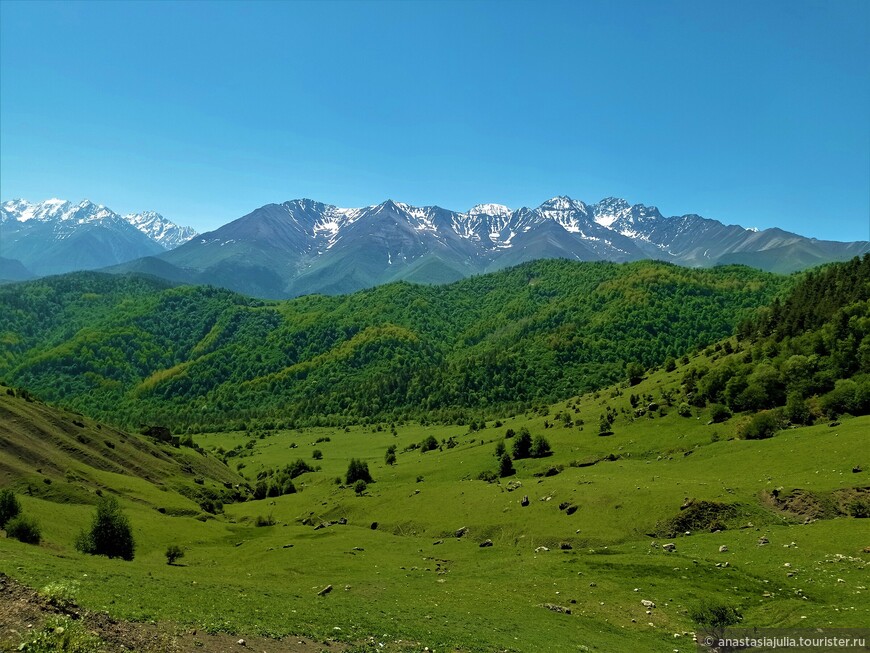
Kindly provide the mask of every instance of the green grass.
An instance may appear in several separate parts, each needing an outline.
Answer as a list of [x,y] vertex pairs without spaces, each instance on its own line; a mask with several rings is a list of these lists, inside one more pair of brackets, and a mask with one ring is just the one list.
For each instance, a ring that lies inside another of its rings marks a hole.
[[[842,488],[866,487],[869,463],[866,443],[870,417],[843,419],[839,426],[820,425],[783,431],[767,441],[734,440],[742,415],[712,426],[706,409],[681,418],[672,406],[665,416],[630,418],[629,394],[648,394],[661,404],[661,390],[677,386],[683,366],[670,373],[658,371],[633,388],[614,388],[551,406],[547,415],[518,415],[474,433],[464,426],[396,425],[397,435],[367,427],[278,431],[261,439],[243,431],[197,436],[200,446],[228,450],[254,439],[250,455],[228,459],[253,485],[260,470],[278,468],[301,457],[320,470],[296,478],[297,494],[225,505],[224,514],[208,521],[159,514],[154,506],[186,506],[169,477],[161,485],[83,468],[85,479],[118,492],[133,525],[138,550],[132,563],[82,555],[73,549],[74,535],[89,522],[94,507],[21,495],[23,509],[42,523],[43,545],[35,547],[0,538],[0,570],[38,588],[57,580],[77,580],[82,605],[135,620],[167,620],[241,634],[297,635],[356,642],[372,636],[392,650],[535,651],[692,650],[690,611],[703,602],[723,602],[736,606],[749,626],[865,626],[870,620],[866,595],[868,582],[867,523],[847,516],[804,524],[803,516],[776,511],[767,497],[770,490],[801,488],[823,494]],[[494,484],[476,480],[481,471],[496,469],[495,444],[509,427],[547,436],[555,454],[545,459],[515,461],[516,475]],[[670,540],[647,536],[662,522],[678,515],[686,498],[734,505],[726,530],[714,533],[702,530]],[[362,496],[336,484],[353,456],[366,461],[375,480]],[[440,442],[454,436],[458,446],[424,453],[402,450],[430,434]],[[607,405],[618,412],[611,436],[598,437],[598,418]],[[164,553],[170,543],[185,548],[179,566],[167,566]],[[397,465],[386,466],[383,454],[392,443],[397,446]],[[544,603],[571,607],[570,616],[545,609]],[[567,411],[576,425],[566,429],[556,415]],[[257,516],[274,518],[273,526],[255,527]],[[348,522],[315,530],[314,525],[342,518]],[[579,507],[571,516],[558,508],[564,501]],[[562,471],[553,477],[534,476],[554,466]],[[675,553],[650,543],[675,542]],[[656,602],[649,616],[640,600]],[[327,596],[316,596],[327,584],[334,588]],[[322,461],[310,457],[315,448],[323,452]],[[4,451],[0,463],[15,468]],[[469,530],[462,538],[453,535],[462,526]]]

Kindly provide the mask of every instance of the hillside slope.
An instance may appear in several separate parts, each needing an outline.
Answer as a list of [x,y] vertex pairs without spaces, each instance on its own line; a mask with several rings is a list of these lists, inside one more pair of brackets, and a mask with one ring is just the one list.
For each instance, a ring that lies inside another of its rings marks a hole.
[[154,279],[83,273],[0,288],[0,337],[6,345],[0,360],[0,376],[47,399],[128,426],[156,423],[169,425],[175,431],[249,424],[345,423],[366,419],[416,416],[451,421],[549,402],[623,378],[628,361],[649,366],[732,333],[738,321],[782,291],[793,280],[740,267],[693,270],[663,263],[583,263],[540,261],[439,287],[393,284],[341,297],[307,297],[285,302],[263,302],[209,287],[171,287]]

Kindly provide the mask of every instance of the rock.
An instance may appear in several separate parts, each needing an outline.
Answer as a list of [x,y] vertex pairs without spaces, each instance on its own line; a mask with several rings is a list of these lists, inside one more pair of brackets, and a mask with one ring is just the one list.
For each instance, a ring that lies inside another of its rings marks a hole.
[[376,530],[378,527],[378,522],[372,522],[370,526],[371,530]]
[[571,515],[575,513],[578,509],[578,506],[574,505],[571,505],[566,508],[565,512],[567,515]]
[[728,552],[728,546],[726,545],[721,545],[719,548],[719,552],[721,553]]
[[319,596],[324,596],[331,592],[333,588],[334,587],[330,584],[325,587],[316,594]]
[[574,547],[568,542],[561,542],[560,545],[560,549],[563,550],[570,550]]
[[549,548],[545,546],[540,546],[535,549],[535,553],[545,552],[549,551]]
[[859,473],[863,471],[861,467],[859,466],[854,466],[852,469],[852,473]]
[[530,501],[528,496],[526,495],[522,497],[521,504],[524,508],[530,505]]
[[654,602],[649,600],[641,600],[641,604],[645,607],[649,609],[654,608],[656,607]]
[[479,544],[480,548],[487,547],[492,547],[493,543],[491,539],[487,539]]
[[663,545],[662,544],[662,549],[668,551],[675,551],[677,546],[673,543],[667,543]]
[[466,534],[467,534],[468,530],[468,528],[467,527],[463,527],[455,531],[455,537],[460,538]]
[[439,545],[443,543],[443,540],[438,540],[434,542],[433,541],[433,546],[435,545]]
[[291,543],[292,544],[286,544],[281,547],[285,549],[291,548],[295,545]]
[[769,544],[769,539],[765,536],[763,536],[758,539],[757,544],[759,546],[761,546]]
[[347,519],[343,517],[339,519],[334,523],[341,525],[346,525],[347,523]]
[[237,641],[237,645],[242,646],[246,646],[246,640],[244,639],[240,639]]
[[541,606],[549,610],[553,611],[558,613],[571,614],[571,608],[554,604],[546,603]]

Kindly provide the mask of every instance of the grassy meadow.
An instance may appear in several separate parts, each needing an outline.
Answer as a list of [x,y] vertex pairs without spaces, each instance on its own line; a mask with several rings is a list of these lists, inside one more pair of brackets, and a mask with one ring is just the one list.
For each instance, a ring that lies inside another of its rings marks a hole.
[[[844,418],[839,423],[787,429],[766,440],[736,439],[743,414],[714,425],[706,408],[682,417],[666,396],[679,388],[685,365],[674,370],[653,372],[636,386],[618,385],[531,413],[488,421],[485,428],[405,424],[205,434],[193,438],[208,456],[183,447],[177,450],[210,462],[199,471],[203,485],[217,488],[232,480],[249,483],[300,458],[319,470],[294,478],[297,493],[224,505],[222,514],[207,515],[183,491],[190,471],[168,468],[150,479],[96,468],[80,456],[51,485],[28,496],[23,490],[39,473],[24,474],[27,434],[13,432],[0,454],[2,485],[15,487],[25,512],[39,519],[44,540],[38,547],[0,538],[0,570],[36,588],[58,581],[74,584],[82,606],[132,620],[159,620],[242,635],[297,635],[346,642],[362,650],[505,651],[694,651],[692,611],[703,605],[726,604],[739,609],[744,626],[867,626],[870,622],[868,595],[870,530],[864,521],[848,515],[850,502],[868,495],[870,417]],[[82,555],[72,546],[77,532],[89,522],[96,487],[118,495],[133,525],[137,554],[132,562]],[[546,436],[554,452],[546,458],[515,460],[516,475],[488,482],[477,477],[498,468],[494,450],[509,428]],[[343,482],[350,458],[365,460],[374,479],[360,496]],[[611,435],[599,436],[599,418],[607,409],[615,413]],[[170,567],[163,554],[170,543],[183,547],[186,555]],[[242,451],[218,474],[215,451]],[[411,446],[431,435],[443,446],[425,453]],[[5,397],[7,426],[24,403]],[[397,463],[388,466],[384,458],[388,446],[396,445]],[[712,506],[715,521],[693,506]],[[82,430],[90,435],[97,426],[87,421]],[[716,364],[701,355],[692,363]]]

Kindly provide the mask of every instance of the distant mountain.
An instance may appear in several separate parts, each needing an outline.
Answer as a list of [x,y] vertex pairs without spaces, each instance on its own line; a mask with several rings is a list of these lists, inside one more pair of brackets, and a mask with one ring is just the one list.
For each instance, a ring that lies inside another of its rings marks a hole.
[[58,274],[75,270],[100,268],[160,253],[177,246],[197,234],[191,228],[178,226],[154,212],[120,216],[104,206],[85,200],[76,204],[57,198],[34,204],[24,200],[11,200],[0,205],[0,256],[16,261],[36,275]]
[[757,231],[692,215],[665,218],[657,208],[610,197],[592,205],[560,195],[534,208],[511,209],[497,204],[479,204],[463,214],[438,207],[416,207],[390,200],[374,206],[348,209],[303,199],[262,207],[214,231],[197,236],[173,250],[151,259],[118,266],[113,272],[143,271],[175,281],[206,282],[256,296],[279,298],[313,293],[340,294],[400,279],[426,283],[447,282],[536,259],[559,258],[587,261],[603,260],[621,262],[645,259],[662,260],[696,268],[737,262],[769,271],[788,272],[825,262],[848,259],[870,250],[870,242],[839,243],[806,238],[777,229]]

